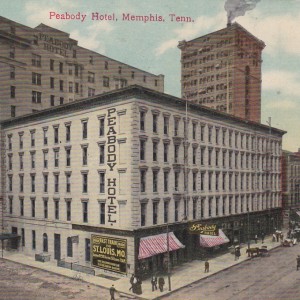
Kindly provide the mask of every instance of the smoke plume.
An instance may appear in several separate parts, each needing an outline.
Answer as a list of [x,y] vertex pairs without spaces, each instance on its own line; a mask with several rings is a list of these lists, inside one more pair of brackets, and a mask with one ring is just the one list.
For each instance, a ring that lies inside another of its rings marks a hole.
[[225,6],[224,7],[227,12],[228,23],[231,23],[236,17],[240,16],[244,16],[247,10],[248,11],[254,9],[256,5],[260,0],[226,0]]

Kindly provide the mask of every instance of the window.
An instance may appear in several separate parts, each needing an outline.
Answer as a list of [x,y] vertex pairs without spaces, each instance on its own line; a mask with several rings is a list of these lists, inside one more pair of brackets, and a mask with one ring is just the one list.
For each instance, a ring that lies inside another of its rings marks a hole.
[[153,133],[157,133],[157,127],[158,115],[154,114],[153,117]]
[[35,210],[36,212],[35,203],[35,199],[31,199],[31,217],[35,218]]
[[145,226],[146,224],[146,211],[147,203],[141,203],[141,226]]
[[31,131],[30,133],[31,139],[31,147],[34,147],[35,145],[35,131]]
[[141,192],[145,192],[146,190],[146,170],[140,170],[140,190]]
[[20,170],[23,170],[24,165],[23,158],[23,153],[19,153],[19,160],[20,166]]
[[144,140],[140,140],[140,160],[145,160],[145,154],[146,146],[145,148],[146,144],[146,141]]
[[54,128],[54,144],[58,144],[59,140],[59,127],[57,126],[55,127]]
[[142,111],[140,113],[140,130],[143,130],[144,132],[145,128],[145,113],[146,112]]
[[157,153],[158,149],[157,151],[158,146],[158,142],[154,141],[153,142],[153,161],[155,161],[156,163],[157,159]]
[[9,198],[9,214],[13,214],[13,197],[9,197],[8,200]]
[[12,154],[9,154],[8,157],[8,169],[11,170],[12,170]]
[[44,180],[44,193],[48,193],[48,174],[44,174],[43,176]]
[[15,105],[11,105],[11,117],[16,117],[16,106]]
[[145,74],[143,77],[143,82],[146,82],[146,78],[147,78]]
[[168,135],[169,131],[169,117],[168,116],[164,116],[164,134],[167,135]]
[[25,175],[21,174],[19,176],[19,187],[20,193],[23,193],[24,191],[24,176]]
[[131,71],[131,78],[134,79],[135,77],[135,72],[133,71]]
[[92,88],[88,88],[88,97],[94,96],[95,94],[95,89]]
[[210,192],[212,189],[212,177],[213,173],[211,172],[207,173],[209,174],[208,180],[209,178],[208,183],[208,188]]
[[59,174],[54,174],[54,192],[57,193],[59,192]]
[[179,172],[175,172],[174,175],[174,188],[176,192],[179,191]]
[[99,172],[99,193],[105,193],[105,172]]
[[43,202],[44,208],[44,218],[47,219],[48,219],[48,200],[45,199]]
[[48,252],[48,237],[46,233],[44,233],[43,236],[43,252]]
[[100,224],[105,224],[105,203],[100,203]]
[[71,191],[71,175],[72,174],[68,173],[66,175],[66,193],[70,193]]
[[198,148],[194,147],[192,149],[193,153],[192,151],[192,163],[195,164],[196,164],[196,157],[197,149]]
[[157,224],[158,216],[158,202],[153,202],[153,225]]
[[88,72],[88,82],[90,83],[94,83],[95,81],[95,73],[91,72]]
[[33,91],[32,92],[32,103],[41,103],[42,101],[42,94],[41,92]]
[[88,201],[87,203],[86,201],[82,203],[83,207],[83,222],[86,223],[88,222]]
[[107,70],[108,70],[108,61],[105,61],[104,64],[104,69]]
[[164,223],[168,223],[169,221],[169,203],[168,201],[164,201]]
[[15,79],[15,67],[14,66],[10,66],[10,79]]
[[99,118],[99,136],[104,136],[105,132],[105,119],[103,118]]
[[168,188],[169,176],[169,171],[164,171],[164,192],[168,192]]
[[32,84],[35,85],[41,85],[41,76],[43,75],[33,72],[32,75]]
[[10,58],[14,59],[15,57],[15,47],[14,46],[10,46],[10,50],[9,54]]
[[205,125],[201,125],[200,130],[200,139],[203,143],[204,140],[204,137]]
[[50,71],[54,71],[54,60],[52,59],[50,59]]
[[54,95],[50,95],[50,106],[55,106],[55,96]]
[[78,51],[74,50],[73,51],[72,57],[75,58],[77,57],[77,52]]
[[99,146],[99,164],[104,164],[105,160],[105,146],[106,145],[102,144],[100,145]]
[[174,136],[178,136],[179,126],[179,120],[178,119],[174,119]]
[[197,190],[197,174],[195,171],[193,174],[193,191],[196,192]]
[[48,167],[48,151],[44,151],[43,154],[44,168],[47,169]]
[[88,147],[86,146],[84,147],[82,147],[82,162],[83,166],[86,166],[88,162]]
[[32,54],[32,65],[37,67],[41,67],[41,56],[36,54]]
[[24,216],[24,198],[20,198],[20,216]]
[[12,175],[9,175],[8,178],[8,191],[11,192],[12,192],[13,188],[13,179]]
[[196,135],[197,131],[196,133],[197,128],[197,124],[195,123],[193,123],[193,131],[192,129],[193,140],[197,139],[196,138]]
[[87,123],[88,125],[87,121],[83,121],[82,124],[82,137],[83,139],[87,139],[88,134],[88,130]]
[[71,125],[69,124],[67,124],[65,125],[66,129],[66,142],[70,142],[71,138]]
[[118,73],[121,74],[122,72],[122,67],[120,65],[118,68]]
[[215,141],[218,146],[219,143],[219,132],[220,132],[219,128],[216,128],[215,133]]
[[73,82],[69,82],[69,93],[73,93]]
[[77,65],[75,65],[75,76],[78,77],[79,75],[79,66]]
[[71,221],[71,201],[66,201],[66,217],[67,221]]
[[79,94],[79,83],[77,82],[75,82],[75,93],[78,94]]
[[69,167],[71,166],[71,148],[67,148],[66,151],[66,166]]
[[44,145],[48,145],[48,128],[43,128],[43,143]]
[[179,161],[179,145],[174,145],[174,163],[178,163]]
[[59,218],[59,200],[55,199],[54,202],[54,211],[55,219],[58,220]]
[[73,238],[69,237],[67,239],[67,257],[73,257],[73,246],[72,239]]
[[219,191],[219,180],[220,176],[219,175],[221,174],[217,173],[216,172],[215,181],[215,190],[218,191]]
[[25,230],[23,227],[21,230],[21,235],[22,247],[26,246],[25,245]]
[[200,161],[201,165],[204,165],[205,152],[205,148],[203,147],[201,148],[200,157]]
[[93,64],[93,56],[90,56],[89,59],[89,63],[92,64]]
[[64,81],[62,80],[59,81],[60,91],[63,92],[64,90]]
[[82,193],[87,193],[88,191],[88,175],[87,173],[83,173],[82,176]]
[[64,68],[63,62],[60,62],[59,65],[59,73],[62,74],[63,74],[63,66]]
[[208,165],[211,166],[212,164],[212,149],[208,149]]
[[34,193],[35,193],[35,175],[33,174],[29,175],[31,176],[31,192]]
[[54,149],[54,167],[57,168],[59,167],[59,149]]
[[155,192],[155,194],[158,190],[158,172],[157,170],[153,170],[153,192]]
[[175,222],[177,222],[179,218],[179,201],[175,201],[174,212],[174,218]]
[[212,141],[212,128],[210,125],[208,128],[208,142],[211,143]]
[[16,87],[15,86],[11,86],[10,89],[10,96],[11,98],[15,98],[16,96]]
[[35,250],[36,248],[36,234],[35,230],[32,230],[32,249]]
[[34,169],[35,169],[35,165],[36,157],[35,152],[32,152],[30,153],[31,157],[31,168]]
[[164,162],[168,162],[168,153],[169,145],[166,143],[164,143]]

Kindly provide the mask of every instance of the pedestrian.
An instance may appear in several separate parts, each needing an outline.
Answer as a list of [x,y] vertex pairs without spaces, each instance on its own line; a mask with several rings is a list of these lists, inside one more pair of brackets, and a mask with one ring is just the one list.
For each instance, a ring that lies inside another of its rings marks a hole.
[[154,274],[151,279],[152,291],[157,290],[157,278]]
[[133,273],[130,279],[131,288],[130,286],[129,291],[132,290],[133,290],[133,284],[135,276]]
[[140,295],[141,293],[142,295],[142,279],[141,281],[140,277],[136,277],[136,281],[134,289],[136,294]]
[[275,242],[276,241],[276,237],[275,233],[273,233],[272,238],[272,242]]
[[134,276],[132,285],[132,289],[133,293],[137,293],[137,288],[138,280],[137,276]]
[[254,238],[256,245],[257,243],[258,237],[256,233]]
[[261,234],[262,243],[264,243],[265,233],[263,231]]
[[116,290],[113,284],[110,289],[110,292],[111,300],[115,300],[115,296]]
[[280,239],[281,243],[283,243],[284,237],[283,233],[280,234]]
[[207,259],[205,262],[205,268],[204,272],[206,273],[207,272],[208,274],[209,270],[209,263]]
[[297,262],[297,272],[300,266],[300,255],[298,255],[296,260]]
[[163,291],[163,290],[165,282],[164,278],[161,276],[160,276],[158,280],[159,288],[162,293]]
[[240,249],[238,246],[235,250],[235,260],[239,260],[240,255],[241,255]]

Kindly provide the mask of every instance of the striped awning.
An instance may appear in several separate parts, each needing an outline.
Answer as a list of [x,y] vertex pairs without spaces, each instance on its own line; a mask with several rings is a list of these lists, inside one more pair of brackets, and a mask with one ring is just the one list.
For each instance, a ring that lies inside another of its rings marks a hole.
[[213,247],[221,245],[229,242],[229,240],[221,229],[219,229],[219,235],[217,236],[204,235],[200,235],[200,246],[205,247]]
[[138,259],[144,259],[156,255],[167,252],[168,251],[167,246],[167,234],[169,237],[169,251],[174,251],[185,247],[176,237],[173,232],[169,232],[168,234],[166,233],[151,236],[145,237],[140,239],[139,252]]

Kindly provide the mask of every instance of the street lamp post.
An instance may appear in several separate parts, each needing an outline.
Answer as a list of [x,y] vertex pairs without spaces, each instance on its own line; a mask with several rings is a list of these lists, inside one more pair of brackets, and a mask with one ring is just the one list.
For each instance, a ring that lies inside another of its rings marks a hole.
[[167,267],[168,279],[168,283],[169,291],[171,291],[171,282],[170,265],[170,256],[169,239],[169,222],[167,222]]
[[247,236],[248,240],[248,249],[250,249],[250,221],[249,206],[247,209],[247,220],[248,218],[247,223],[247,232],[248,238]]

